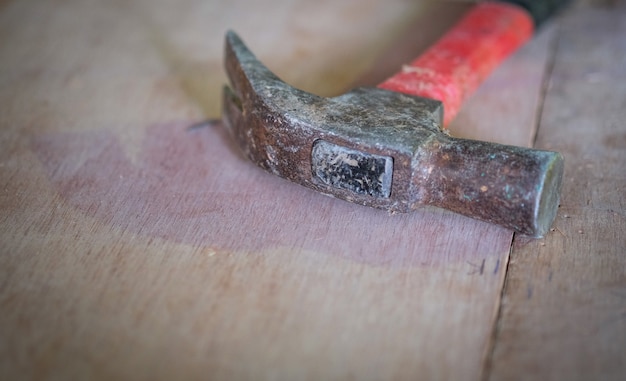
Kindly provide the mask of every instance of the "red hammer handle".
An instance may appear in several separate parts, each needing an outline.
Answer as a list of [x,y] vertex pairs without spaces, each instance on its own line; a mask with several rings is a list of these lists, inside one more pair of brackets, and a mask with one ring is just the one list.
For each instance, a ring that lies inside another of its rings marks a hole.
[[450,30],[423,54],[408,65],[404,66],[401,72],[381,83],[378,87],[402,93],[440,100],[444,105],[444,128],[455,117],[464,101],[496,67],[521,46],[532,36],[534,28],[533,18],[527,11],[515,5],[496,2],[487,2],[476,5]]

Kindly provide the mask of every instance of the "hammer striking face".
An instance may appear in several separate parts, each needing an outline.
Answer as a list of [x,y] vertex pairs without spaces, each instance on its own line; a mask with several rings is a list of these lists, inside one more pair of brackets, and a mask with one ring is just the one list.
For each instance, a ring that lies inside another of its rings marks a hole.
[[268,171],[320,192],[355,203],[404,213],[424,205],[432,205],[501,225],[527,235],[542,236],[549,228],[556,214],[563,168],[562,157],[558,153],[470,140],[453,138],[442,132],[443,105],[440,101],[374,88],[360,88],[335,98],[324,98],[294,88],[283,82],[258,61],[234,33],[229,32],[226,37],[225,63],[233,89],[225,87],[223,117],[225,124],[243,151],[252,161]]

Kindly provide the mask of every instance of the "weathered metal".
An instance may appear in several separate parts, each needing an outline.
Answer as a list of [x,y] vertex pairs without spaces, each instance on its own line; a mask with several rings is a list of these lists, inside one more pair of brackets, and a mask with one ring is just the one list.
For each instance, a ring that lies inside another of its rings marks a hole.
[[335,98],[324,98],[294,88],[282,81],[262,64],[232,31],[226,34],[225,66],[233,88],[224,88],[223,120],[242,150],[252,161],[268,171],[315,190],[347,201],[397,212],[408,212],[426,204],[441,207],[470,217],[492,222],[530,236],[544,236],[554,219],[558,205],[563,167],[562,157],[559,153],[449,137],[442,129],[443,107],[441,102],[376,88],[360,88]]

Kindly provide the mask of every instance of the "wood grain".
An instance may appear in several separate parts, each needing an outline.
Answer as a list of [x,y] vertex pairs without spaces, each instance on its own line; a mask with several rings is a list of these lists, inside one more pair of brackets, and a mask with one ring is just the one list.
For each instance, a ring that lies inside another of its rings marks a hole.
[[561,151],[565,158],[565,179],[560,210],[553,230],[544,240],[532,241],[516,239],[510,262],[492,366],[491,379],[591,380],[623,380],[626,374],[626,173],[624,169],[626,162],[626,43],[626,4],[613,2],[597,8],[581,7],[567,13],[561,21],[556,58],[547,93],[537,141],[537,146]]
[[[249,2],[151,1],[113,2],[82,1],[50,2],[24,0],[6,3],[0,11],[0,267],[0,379],[124,379],[143,380],[196,379],[481,379],[498,308],[512,235],[506,230],[435,209],[398,216],[330,199],[262,172],[241,158],[217,122],[189,128],[217,115],[219,87],[225,82],[221,64],[222,37],[227,28],[236,29],[265,63],[291,84],[322,94],[338,93],[363,74],[379,72],[369,67],[414,20],[436,8],[399,1],[322,2],[296,1]],[[531,143],[553,28],[546,28],[540,36],[503,65],[467,105],[451,128],[457,135],[522,145]]]

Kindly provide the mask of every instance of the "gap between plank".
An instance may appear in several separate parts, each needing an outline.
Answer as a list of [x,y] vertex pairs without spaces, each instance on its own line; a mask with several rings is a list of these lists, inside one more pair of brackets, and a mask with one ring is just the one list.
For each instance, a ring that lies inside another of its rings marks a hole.
[[537,108],[537,113],[535,117],[533,132],[531,139],[531,147],[535,147],[539,129],[541,125],[542,117],[544,109],[546,96],[549,89],[552,76],[554,70],[557,52],[559,44],[561,28],[558,16],[555,21],[555,28],[554,35],[549,46],[550,53],[546,63]]
[[[504,278],[500,294],[497,302],[495,315],[492,326],[492,331],[489,340],[484,358],[481,377],[479,379],[483,381],[489,381],[493,366],[493,358],[500,329],[499,329],[503,313],[503,302],[506,291],[509,278],[509,267],[514,245],[518,234],[513,233],[508,253],[505,259]],[[560,38],[560,23],[557,18],[555,21],[555,32],[549,47],[549,54],[546,63],[537,107],[537,111],[533,125],[533,131],[531,137],[531,147],[535,146],[536,141],[541,123],[546,96],[550,86],[551,79],[555,65],[557,51]]]
[[513,244],[516,234],[513,233],[509,250],[505,258],[504,275],[503,284],[498,299],[496,303],[495,312],[492,325],[492,330],[486,350],[484,358],[481,377],[479,379],[483,381],[487,381],[490,376],[492,368],[492,363],[495,345],[499,331],[498,327],[503,313],[502,308],[503,300],[507,285],[510,260],[513,249]]

